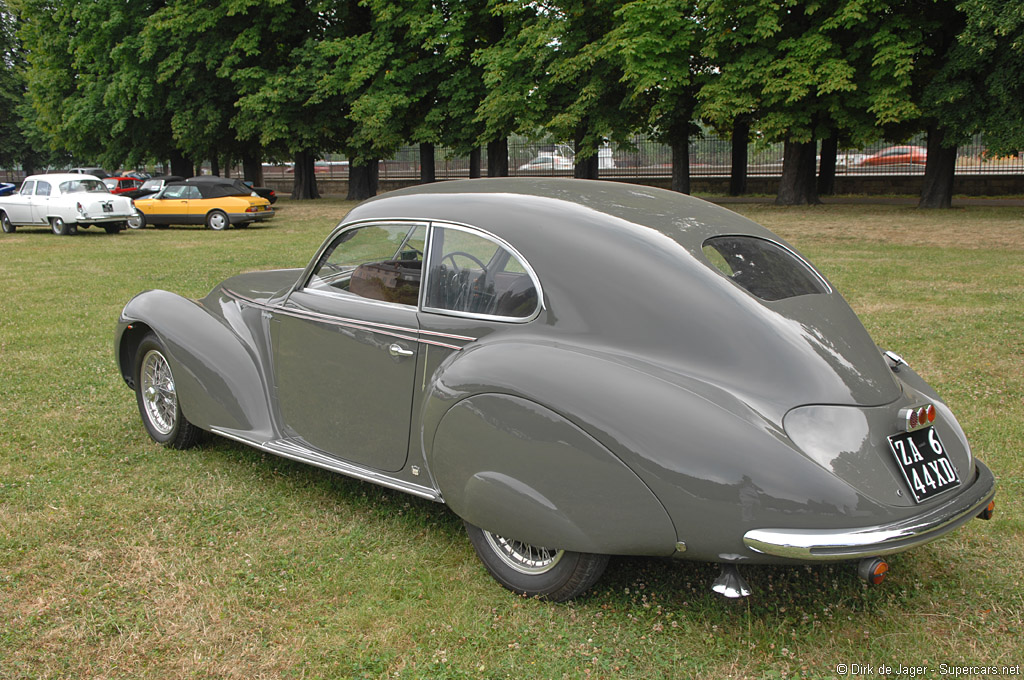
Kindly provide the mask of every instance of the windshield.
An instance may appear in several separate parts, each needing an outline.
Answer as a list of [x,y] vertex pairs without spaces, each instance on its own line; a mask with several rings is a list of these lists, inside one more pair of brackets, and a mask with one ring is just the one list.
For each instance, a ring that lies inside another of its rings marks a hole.
[[84,179],[80,180],[73,180],[64,182],[60,184],[60,189],[63,194],[86,192],[105,193],[109,193],[108,189],[102,181],[94,179]]

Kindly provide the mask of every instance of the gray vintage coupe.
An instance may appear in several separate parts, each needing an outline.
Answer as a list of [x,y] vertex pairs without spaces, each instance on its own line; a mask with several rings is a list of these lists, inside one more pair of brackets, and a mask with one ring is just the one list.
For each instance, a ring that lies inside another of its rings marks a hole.
[[120,315],[115,342],[117,361],[152,439],[175,448],[192,446],[204,430],[272,453],[447,504],[462,519],[481,561],[498,581],[516,592],[558,600],[575,597],[597,581],[610,555],[668,556],[723,564],[713,589],[732,598],[750,593],[737,565],[853,560],[869,582],[880,582],[888,567],[883,557],[931,541],[976,517],[992,516],[996,483],[987,466],[975,459],[951,410],[898,355],[878,348],[842,297],[815,268],[772,232],[723,208],[678,193],[624,184],[576,180],[486,179],[443,183],[392,192],[361,204],[331,233],[305,269],[242,274],[229,279],[198,301],[155,289],[134,297]]

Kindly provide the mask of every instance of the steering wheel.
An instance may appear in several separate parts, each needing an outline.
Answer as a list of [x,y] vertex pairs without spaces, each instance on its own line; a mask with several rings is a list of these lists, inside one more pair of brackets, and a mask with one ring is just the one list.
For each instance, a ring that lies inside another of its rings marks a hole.
[[458,266],[455,260],[455,256],[462,256],[473,261],[475,263],[479,265],[484,275],[486,276],[488,272],[486,265],[480,260],[474,256],[464,251],[453,251],[448,253],[442,257],[442,262],[447,259],[451,259],[454,272],[459,272],[462,268]]

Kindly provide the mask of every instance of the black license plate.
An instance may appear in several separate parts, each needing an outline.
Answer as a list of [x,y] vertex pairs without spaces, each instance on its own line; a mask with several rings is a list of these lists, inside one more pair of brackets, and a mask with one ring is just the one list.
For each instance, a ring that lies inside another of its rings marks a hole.
[[102,206],[103,212],[113,212],[113,207],[111,203],[103,203]]
[[904,478],[917,503],[919,503],[956,487],[961,483],[957,470],[950,461],[938,434],[933,427],[927,427],[922,429],[890,436],[889,443]]

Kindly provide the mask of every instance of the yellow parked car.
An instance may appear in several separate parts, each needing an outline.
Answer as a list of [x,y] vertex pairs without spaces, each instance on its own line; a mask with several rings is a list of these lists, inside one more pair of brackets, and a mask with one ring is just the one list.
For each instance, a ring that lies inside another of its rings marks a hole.
[[155,195],[134,200],[139,215],[128,220],[128,227],[138,229],[147,225],[164,226],[175,224],[201,224],[213,230],[223,230],[232,225],[239,228],[246,227],[253,222],[271,219],[275,213],[268,200],[257,195],[238,180],[215,177],[199,177],[177,182],[169,183]]

